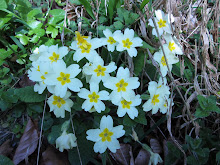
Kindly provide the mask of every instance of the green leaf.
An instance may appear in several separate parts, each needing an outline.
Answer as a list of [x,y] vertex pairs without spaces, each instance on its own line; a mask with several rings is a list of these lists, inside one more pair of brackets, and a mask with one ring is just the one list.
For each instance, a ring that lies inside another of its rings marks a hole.
[[[2,155],[0,155],[0,164],[3,165],[14,165],[14,162],[13,164],[12,160],[9,159],[9,158]],[[1,5],[1,4],[0,3],[0,5]]]
[[142,48],[146,49],[147,48],[150,50],[157,50],[151,46],[144,41],[141,43],[143,44]]
[[27,24],[33,29],[39,28],[38,29],[42,27],[43,23],[39,22],[41,21],[34,20],[30,20],[32,21],[28,21]]
[[142,110],[138,109],[139,115],[138,113],[138,117],[134,118],[134,121],[141,124],[146,125],[147,125],[147,121],[145,116],[145,112]]
[[115,9],[116,9],[116,5],[118,2],[118,0],[112,0],[108,2],[108,12],[110,20],[111,25],[112,23],[112,21]]
[[72,4],[78,5],[81,5],[81,2],[78,0],[70,0],[68,1]]
[[220,162],[220,150],[216,155],[216,162]]
[[134,72],[137,77],[143,69],[144,65],[145,60],[144,62],[145,56],[147,60],[147,58],[144,52],[143,51],[139,51],[137,56],[134,58],[133,57],[134,67]]
[[134,126],[137,124],[134,120],[133,120],[126,114],[123,118],[123,125],[127,126],[131,126],[129,127]]
[[[4,27],[2,26],[4,25],[9,21],[11,20],[12,16],[12,15],[1,11],[0,14],[0,28]],[[1,2],[0,1],[0,3],[1,3]],[[1,5],[0,4],[0,6],[1,6]]]
[[55,144],[56,140],[61,134],[61,125],[55,125],[54,127],[53,125],[50,133],[47,138],[49,143],[51,144]]
[[26,45],[28,44],[29,39],[30,38],[23,34],[19,34],[15,36],[18,38],[19,38],[19,39],[21,43],[21,44]]
[[48,23],[49,24],[51,24],[55,26],[56,24],[57,26],[57,23],[64,20],[65,16],[65,11],[61,9],[52,9],[54,10],[50,10],[49,14],[53,16],[54,17],[49,18]]
[[144,7],[149,1],[150,0],[143,0],[141,4],[140,9],[142,10]]
[[42,13],[40,9],[34,9],[30,11],[27,15],[27,19],[28,21],[33,20],[35,16],[41,13]]
[[32,7],[31,3],[27,0],[15,0],[16,4],[16,9],[23,20],[27,20],[27,14],[32,10],[31,6]]
[[210,115],[210,112],[205,111],[200,108],[197,108],[195,114],[195,115],[197,118],[201,118],[206,117]]
[[113,22],[115,23],[113,24],[116,30],[121,30],[125,27],[124,26],[120,21],[115,21],[117,22]]
[[52,38],[56,38],[57,34],[58,36],[58,31],[55,27],[51,26],[48,26],[46,30],[47,35],[48,34],[51,34]]
[[7,9],[7,2],[5,0],[1,0],[0,3],[0,9]]
[[81,3],[85,8],[89,15],[95,20],[95,17],[92,11],[92,9],[90,3],[86,0],[79,0]]
[[44,93],[40,95],[38,93],[34,92],[34,87],[32,86],[28,86],[24,88],[15,89],[15,93],[21,101],[29,103],[32,102],[43,102],[41,101],[45,100],[46,96],[46,94]]

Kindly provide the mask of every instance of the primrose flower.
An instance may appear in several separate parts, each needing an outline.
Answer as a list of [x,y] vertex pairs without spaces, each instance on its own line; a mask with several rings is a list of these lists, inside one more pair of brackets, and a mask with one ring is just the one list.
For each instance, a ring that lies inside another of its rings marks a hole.
[[116,70],[117,69],[117,65],[116,67],[115,62],[111,62],[109,65],[105,66],[104,67],[104,62],[102,58],[98,56],[97,56],[95,57],[94,58],[93,62],[88,65],[84,67],[83,66],[83,71],[86,75],[90,75],[91,77],[90,81],[88,82],[92,83],[90,82],[95,82],[99,83],[102,79],[103,82],[109,77],[111,76],[108,74]]
[[160,111],[162,114],[166,114],[170,106],[171,102],[172,101],[172,107],[174,105],[173,101],[170,99],[171,98],[167,99],[166,96],[163,103],[163,106],[160,107]]
[[47,83],[46,85],[45,80],[46,80],[48,75],[53,74],[52,65],[51,67],[50,63],[46,62],[42,62],[36,61],[37,62],[33,62],[32,65],[33,67],[28,70],[28,76],[30,80],[37,82],[34,87],[34,91],[40,93],[38,94],[42,94],[46,87],[47,87]]
[[167,34],[164,35],[164,37],[166,41],[167,44],[162,45],[165,47],[168,47],[168,50],[173,53],[175,54],[182,55],[183,53],[182,48],[180,44],[174,35],[172,38],[172,35],[171,35],[167,33]]
[[152,82],[149,82],[148,90],[150,94],[150,99],[148,101],[144,103],[143,108],[144,111],[148,111],[152,110],[152,114],[156,114],[161,107],[163,106],[164,100],[169,93],[170,95],[169,88],[165,86],[167,85],[159,85],[154,81],[150,81]]
[[118,43],[119,43],[116,48],[117,51],[122,51],[127,50],[128,53],[130,57],[136,57],[137,55],[137,51],[135,47],[139,47],[143,45],[142,42],[143,42],[141,38],[137,37],[134,37],[134,31],[135,30],[131,29],[126,28],[124,32],[124,35],[122,34],[120,30],[115,31],[113,37]]
[[111,116],[109,114],[106,118],[106,116],[103,116],[101,119],[100,125],[100,129],[91,129],[86,132],[87,136],[86,139],[95,142],[94,149],[95,152],[103,153],[106,151],[107,147],[111,152],[116,153],[116,150],[120,148],[120,145],[118,140],[116,139],[122,137],[125,133],[125,131],[123,129],[123,125],[118,125],[120,126],[113,127],[113,120]]
[[108,29],[107,29],[103,31],[103,33],[105,36],[106,37],[104,41],[103,41],[105,46],[106,44],[107,46],[108,51],[114,52],[113,51],[115,50],[115,46],[118,44],[114,38],[113,37],[115,33],[113,33]]
[[63,152],[64,149],[72,149],[72,148],[77,146],[76,141],[76,136],[72,133],[68,133],[68,135],[66,131],[63,131],[62,135],[56,139],[56,148],[59,148],[59,151],[62,152]]
[[51,85],[55,85],[54,92],[54,93],[56,96],[60,96],[62,98],[65,96],[68,88],[72,91],[77,92],[81,90],[79,89],[83,86],[81,81],[75,77],[80,73],[81,69],[79,69],[79,65],[77,64],[72,64],[66,68],[66,64],[63,62],[59,63],[55,63],[53,66],[54,71],[56,71],[55,73],[50,75],[45,81],[46,84]]
[[[159,52],[154,53],[154,60],[158,62],[160,66],[160,70],[162,74],[163,78],[164,77],[167,75],[168,69],[169,66],[170,72],[172,69],[172,64],[178,63],[179,59],[171,52],[168,49],[168,47],[164,47],[165,55],[166,53],[167,62],[166,64],[166,61],[163,53],[161,49],[160,48]],[[167,64],[168,62],[168,68],[167,65]]]
[[118,100],[120,101],[116,104],[114,104],[118,106],[117,113],[117,115],[120,117],[122,117],[127,113],[130,118],[133,119],[138,116],[138,110],[134,107],[139,105],[141,104],[141,100],[140,95],[134,95],[131,97],[131,101],[127,101],[124,99]]
[[[171,26],[172,25],[170,24],[174,22],[174,18],[172,14],[171,15],[171,22],[170,19],[168,14],[165,15],[163,11],[159,10],[156,10],[155,13],[156,16],[155,20],[156,24],[159,34],[160,37],[162,35],[164,31],[167,33],[172,34]],[[153,27],[154,27],[152,31],[152,34],[156,36],[157,36],[157,33],[153,22],[152,19],[149,19],[149,25]]]
[[95,110],[99,113],[100,113],[105,110],[105,104],[100,100],[109,100],[109,93],[107,91],[103,90],[99,92],[99,85],[95,83],[91,83],[90,86],[90,91],[84,88],[82,88],[78,94],[79,97],[85,99],[87,99],[83,102],[82,107],[82,109],[86,110],[84,111],[89,111],[94,107]]
[[45,56],[48,52],[48,46],[42,45],[40,47],[35,49],[33,52],[34,53],[30,55],[29,59],[34,62],[35,61],[37,61],[38,60],[40,56]]
[[157,165],[158,163],[162,163],[163,161],[159,154],[157,153],[150,152],[151,155],[150,158],[148,165],[152,165],[150,164]]
[[50,108],[50,112],[53,111],[57,118],[59,117],[64,118],[65,116],[65,110],[69,112],[71,111],[71,107],[73,106],[73,101],[70,99],[68,98],[72,95],[71,94],[68,90],[66,94],[63,98],[62,98],[58,96],[54,95],[53,95],[50,97],[49,97],[47,102]]
[[131,102],[131,98],[134,94],[134,93],[133,89],[137,89],[139,87],[140,83],[138,80],[138,77],[130,77],[130,73],[128,68],[126,68],[120,67],[117,72],[116,77],[110,77],[105,81],[103,85],[107,88],[113,90],[110,95],[110,98],[113,104],[117,104],[117,102],[123,98],[124,99],[129,102],[130,100]]
[[41,56],[39,59],[39,60],[44,61],[50,61],[52,65],[53,64],[59,62],[60,62],[64,61],[61,59],[66,55],[68,54],[68,48],[66,46],[58,47],[58,43],[57,45],[53,45],[48,48],[48,54],[45,56]]
[[97,56],[99,56],[97,52],[94,50],[102,46],[103,45],[102,41],[103,40],[98,38],[90,39],[89,38],[85,41],[87,41],[87,43],[81,44],[82,45],[78,46],[77,42],[73,41],[71,44],[70,48],[74,50],[76,50],[76,51],[73,56],[73,60],[78,62],[85,57],[89,62],[92,62],[94,57]]
[[88,45],[88,43],[86,39],[90,38],[92,37],[87,36],[83,36],[77,31],[75,31],[75,36],[76,34],[75,38],[75,42],[76,42],[78,47],[82,46],[86,48]]

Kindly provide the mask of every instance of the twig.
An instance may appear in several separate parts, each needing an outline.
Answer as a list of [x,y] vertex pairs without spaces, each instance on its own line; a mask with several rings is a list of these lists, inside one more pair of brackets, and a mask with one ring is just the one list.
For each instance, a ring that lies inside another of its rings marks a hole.
[[43,128],[43,124],[45,111],[46,107],[47,96],[46,94],[45,100],[43,113],[41,125],[40,135],[39,139],[38,150],[37,161],[37,165],[39,164],[40,148],[41,148],[41,140]]

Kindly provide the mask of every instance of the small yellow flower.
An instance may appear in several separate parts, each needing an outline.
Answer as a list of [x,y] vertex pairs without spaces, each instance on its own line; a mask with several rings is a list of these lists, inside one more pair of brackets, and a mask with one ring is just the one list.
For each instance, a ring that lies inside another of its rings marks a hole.
[[129,39],[128,37],[126,40],[122,40],[123,46],[124,47],[128,48],[129,49],[130,49],[132,44],[133,44]]
[[124,82],[124,79],[122,79],[116,84],[115,84],[118,89],[117,90],[118,92],[122,91],[125,92],[126,90],[127,85],[128,87],[128,83]]
[[111,142],[111,137],[113,134],[113,132],[111,132],[107,129],[109,128],[106,128],[102,131],[104,132],[102,132],[98,135],[102,138],[102,142],[105,142],[107,140],[109,142]]
[[171,52],[174,50],[175,50],[175,43],[173,42],[169,42],[169,43],[168,47]]
[[52,61],[50,62],[57,62],[57,61],[59,58],[59,54],[57,54],[54,52],[53,51],[53,55],[48,58]]
[[90,102],[94,102],[97,103],[98,102],[98,98],[101,97],[95,93],[97,92],[93,92],[93,93],[88,95],[89,99],[90,97]]
[[60,72],[60,77],[57,78],[57,80],[61,82],[61,85],[65,85],[66,83],[70,83],[71,82],[70,79],[70,74],[66,74],[62,72]]
[[161,19],[157,22],[159,27],[160,28],[166,27],[166,21],[162,19]]
[[105,76],[104,70],[105,72],[106,70],[106,68],[101,66],[102,65],[98,65],[96,69],[93,71],[97,73],[97,76],[101,76],[99,75],[104,76]]
[[55,105],[59,108],[64,104],[66,103],[65,100],[58,96],[53,95],[55,96],[52,98],[55,100],[51,103],[54,105]]

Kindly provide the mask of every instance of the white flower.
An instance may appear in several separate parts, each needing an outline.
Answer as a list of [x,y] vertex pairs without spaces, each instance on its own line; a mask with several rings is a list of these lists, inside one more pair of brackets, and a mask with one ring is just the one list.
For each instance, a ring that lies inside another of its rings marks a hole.
[[94,57],[94,58],[93,62],[88,65],[87,64],[84,68],[83,66],[83,72],[87,75],[91,75],[91,78],[89,82],[92,83],[90,82],[95,82],[99,83],[102,79],[103,83],[110,75],[108,74],[116,70],[117,69],[117,65],[116,67],[115,62],[111,62],[109,65],[105,66],[104,67],[104,62],[102,58],[98,56]]
[[102,117],[100,124],[100,129],[91,129],[86,132],[87,136],[86,139],[95,142],[94,149],[95,152],[103,153],[106,151],[107,147],[111,152],[116,153],[116,150],[120,148],[120,145],[118,140],[116,139],[122,137],[125,133],[125,131],[123,129],[123,125],[118,125],[120,126],[113,127],[113,120],[111,116],[109,114],[107,117],[105,116]]
[[50,61],[52,63],[56,63],[62,61],[60,62],[64,61],[61,59],[66,55],[68,54],[68,48],[66,46],[58,47],[58,43],[57,45],[53,45],[48,48],[48,52],[46,56],[42,56],[38,59],[41,61]]
[[151,156],[150,157],[149,164],[147,165],[152,165],[150,164],[157,165],[158,163],[162,163],[163,161],[159,154],[151,152],[150,151]]
[[143,45],[142,42],[143,42],[141,38],[137,37],[134,37],[134,31],[135,30],[131,29],[126,28],[124,32],[124,35],[122,34],[120,30],[115,31],[114,34],[113,38],[119,43],[116,48],[118,52],[119,51],[122,51],[127,50],[129,55],[129,56],[134,57],[138,56],[137,55],[137,51],[135,47],[139,47]]
[[171,35],[167,33],[167,34],[164,35],[164,37],[166,41],[167,44],[162,45],[165,47],[168,47],[168,50],[175,54],[182,55],[183,53],[182,48],[180,44],[174,35],[172,38],[172,35]]
[[[163,11],[159,10],[156,10],[155,13],[156,17],[155,20],[156,24],[159,34],[160,37],[162,35],[164,31],[170,34],[172,34],[171,26],[171,22],[172,23],[174,22],[174,18],[172,14],[171,15],[171,21],[170,23],[170,19],[168,14],[165,15]],[[153,27],[154,27],[152,31],[152,34],[156,36],[157,36],[157,33],[154,25],[152,19],[149,19],[149,25]]]
[[73,101],[70,99],[68,98],[72,95],[71,94],[68,90],[66,94],[66,95],[62,98],[58,96],[54,95],[52,95],[52,96],[48,98],[47,102],[50,108],[50,112],[53,111],[57,118],[59,117],[64,118],[65,116],[65,110],[69,112],[71,111],[71,107],[73,106]]
[[83,102],[82,107],[82,109],[86,110],[84,111],[89,111],[94,107],[95,110],[99,113],[100,113],[105,110],[105,104],[100,100],[109,100],[109,93],[107,91],[103,90],[99,92],[99,88],[98,84],[94,83],[91,83],[90,86],[90,91],[84,88],[82,88],[78,94],[79,97],[85,99],[87,99]]
[[103,39],[95,38],[93,39],[89,39],[85,40],[87,41],[86,45],[87,46],[83,45],[78,46],[76,41],[73,41],[71,44],[70,48],[76,50],[76,51],[73,56],[73,60],[78,62],[85,57],[89,62],[92,62],[94,57],[97,56],[99,56],[97,52],[94,50],[102,46],[103,45],[102,40]]
[[107,88],[113,90],[110,95],[110,98],[113,103],[113,104],[117,104],[118,101],[122,98],[123,98],[127,101],[131,101],[131,97],[135,94],[134,93],[133,89],[137,89],[139,87],[140,83],[138,80],[138,77],[130,77],[130,73],[128,68],[126,68],[120,67],[117,72],[117,73],[116,77],[110,77],[105,81],[103,85]]
[[172,107],[174,105],[173,100],[169,99],[171,98],[167,99],[165,96],[164,102],[161,104],[164,105],[160,107],[160,111],[162,114],[166,114],[170,106],[172,100]]
[[127,113],[130,118],[133,119],[138,116],[138,110],[134,107],[139,105],[141,104],[141,100],[140,95],[136,95],[131,96],[131,101],[127,101],[123,99],[119,100],[120,101],[116,104],[114,104],[118,106],[117,113],[117,115],[120,117],[122,117]]
[[45,56],[48,52],[48,46],[42,45],[40,47],[35,49],[33,52],[34,53],[30,55],[29,59],[32,61],[37,61],[38,60],[40,56]]
[[[160,48],[159,52],[154,53],[154,60],[158,62],[160,66],[160,70],[162,74],[163,78],[164,77],[167,75],[168,69],[169,66],[170,72],[172,69],[172,64],[178,63],[179,59],[171,52],[168,49],[168,47],[163,47],[164,49],[165,54],[166,54],[167,63],[166,62],[165,59],[164,55],[161,49]],[[167,65],[168,62],[168,68]]]
[[66,94],[68,87],[71,91],[78,92],[79,92],[81,87],[83,86],[81,81],[75,77],[80,73],[81,69],[79,69],[79,65],[77,64],[72,64],[66,68],[66,65],[63,61],[62,63],[55,63],[53,66],[54,71],[56,71],[56,73],[49,76],[49,74],[45,82],[46,84],[51,85],[55,85],[54,92],[56,96],[64,97]]
[[107,45],[108,52],[109,51],[113,52],[115,50],[115,46],[118,44],[114,38],[113,37],[115,33],[111,34],[113,33],[108,29],[107,29],[103,31],[104,36],[105,34],[106,39],[102,41],[104,42],[103,45]]
[[38,94],[42,94],[46,87],[47,87],[47,83],[46,85],[45,80],[46,80],[48,75],[53,74],[53,70],[51,65],[49,65],[51,64],[47,62],[43,62],[35,61],[37,62],[33,62],[32,65],[33,67],[28,70],[28,76],[30,80],[37,82],[34,87],[34,91],[40,93]]
[[143,108],[144,111],[148,111],[152,110],[152,114],[156,114],[158,111],[163,105],[165,99],[166,99],[165,97],[170,94],[169,89],[170,88],[165,85],[159,85],[154,81],[150,81],[152,82],[149,82],[148,90],[150,94],[150,99],[146,102],[144,103]]
[[59,148],[59,151],[62,152],[63,152],[64,149],[72,149],[72,148],[77,146],[76,141],[76,136],[72,133],[67,134],[67,132],[65,131],[63,131],[62,135],[56,139],[56,148]]

